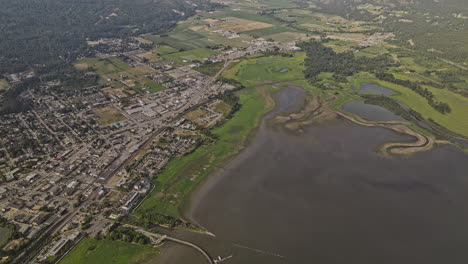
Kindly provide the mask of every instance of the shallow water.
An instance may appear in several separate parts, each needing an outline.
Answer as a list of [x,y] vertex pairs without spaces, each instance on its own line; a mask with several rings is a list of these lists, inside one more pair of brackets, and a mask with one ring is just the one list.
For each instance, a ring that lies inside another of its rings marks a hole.
[[[398,135],[386,129],[362,127],[345,120],[337,121],[311,126],[301,134],[291,134],[279,128],[267,126],[265,120],[250,144],[237,158],[230,162],[205,184],[193,198],[193,207],[187,215],[214,234],[217,238],[180,231],[174,232],[176,236],[192,241],[203,247],[213,256],[225,256],[233,254],[233,258],[222,263],[257,264],[295,263],[346,264],[388,263],[413,264],[467,263],[468,259],[468,209],[468,159],[466,155],[451,147],[439,147],[432,151],[418,154],[410,158],[385,158],[375,154],[375,150],[381,143],[398,140],[409,141],[410,137]],[[205,263],[203,259],[191,250],[180,246],[175,247],[168,244],[162,259],[163,263]],[[296,102],[301,101],[301,94],[292,88],[276,95],[281,106],[275,112],[291,111]],[[272,118],[273,112],[265,118]]]
[[360,116],[368,120],[373,121],[405,121],[405,119],[395,114],[383,107],[375,105],[369,104],[359,101],[351,101],[343,105],[342,109],[346,111]]
[[388,96],[397,94],[396,92],[392,90],[381,86],[376,84],[368,83],[361,83],[361,87],[360,88],[359,93],[364,93],[368,92],[377,94],[384,95]]

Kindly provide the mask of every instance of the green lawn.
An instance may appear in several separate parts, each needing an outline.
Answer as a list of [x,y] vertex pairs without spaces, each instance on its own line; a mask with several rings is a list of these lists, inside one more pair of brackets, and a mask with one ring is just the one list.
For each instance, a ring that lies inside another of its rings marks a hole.
[[156,249],[149,245],[142,245],[126,243],[126,242],[106,240],[98,240],[91,238],[86,238],[81,241],[59,264],[102,264],[106,263],[119,264],[142,264],[147,263],[157,257],[159,253]]
[[[224,77],[234,79],[239,81],[248,87],[270,82],[278,82],[296,79],[304,79],[303,71],[304,69],[303,63],[305,56],[303,53],[295,53],[295,57],[285,57],[277,56],[263,57],[245,60],[225,72]],[[279,72],[283,69],[287,69],[290,71],[284,72]]]
[[155,189],[144,201],[134,214],[137,216],[142,212],[149,209],[159,213],[179,218],[181,216],[180,207],[191,190],[207,176],[216,170],[217,166],[239,152],[242,148],[246,140],[257,124],[262,115],[266,112],[265,103],[258,91],[252,88],[246,88],[238,92],[242,106],[240,110],[235,115],[219,128],[215,128],[213,132],[219,137],[216,143],[198,148],[197,150],[189,155],[171,161],[155,181]]
[[180,65],[188,64],[192,62],[191,61],[195,60],[204,61],[205,58],[217,53],[209,49],[201,48],[199,49],[194,49],[186,51],[175,53],[163,55],[164,58],[168,60],[172,61]]
[[2,246],[6,244],[7,243],[12,231],[12,230],[6,227],[0,227],[0,246]]
[[130,69],[129,65],[123,61],[117,58],[102,59],[96,58],[84,58],[80,62],[76,64],[76,67],[80,69],[87,70],[88,67],[91,67],[97,74],[101,76],[111,74],[119,73]]
[[158,53],[162,55],[164,55],[178,52],[178,50],[172,47],[164,45],[161,45],[154,49],[154,52]]
[[163,90],[166,88],[161,84],[151,80],[150,80],[146,82],[145,85],[151,93],[158,92]]

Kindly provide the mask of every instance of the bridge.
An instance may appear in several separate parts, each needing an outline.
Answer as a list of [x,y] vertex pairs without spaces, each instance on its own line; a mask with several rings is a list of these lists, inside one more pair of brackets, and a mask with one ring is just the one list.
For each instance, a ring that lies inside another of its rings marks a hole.
[[173,242],[187,246],[193,248],[204,256],[208,263],[212,264],[216,264],[216,263],[206,251],[200,247],[190,242],[175,238],[150,232],[145,230],[140,227],[133,226],[125,224],[124,226],[130,228],[131,228],[140,233],[147,236],[152,240],[154,244],[158,244],[165,240]]

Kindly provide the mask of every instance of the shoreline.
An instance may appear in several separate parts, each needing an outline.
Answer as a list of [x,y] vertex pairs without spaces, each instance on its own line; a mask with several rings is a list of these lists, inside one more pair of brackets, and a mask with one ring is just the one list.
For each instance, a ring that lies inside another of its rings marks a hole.
[[[397,121],[369,121],[357,116],[348,114],[333,108],[327,103],[323,104],[320,96],[311,92],[303,87],[297,86],[306,92],[305,104],[298,111],[284,115],[278,114],[269,120],[264,119],[274,111],[278,103],[272,95],[272,91],[265,91],[267,86],[281,90],[286,88],[288,81],[284,82],[266,84],[261,86],[248,88],[257,90],[261,95],[266,104],[266,110],[259,119],[255,127],[249,134],[239,150],[230,157],[218,165],[216,170],[211,173],[195,186],[181,206],[181,210],[182,219],[202,228],[205,231],[200,233],[217,236],[211,233],[204,227],[197,222],[193,215],[195,209],[200,202],[199,198],[203,195],[204,191],[209,189],[217,183],[221,179],[220,174],[225,170],[229,170],[233,163],[240,162],[236,160],[240,154],[252,141],[259,129],[261,129],[262,122],[272,121],[276,124],[280,124],[289,130],[301,130],[303,126],[311,125],[312,123],[330,121],[334,119],[343,118],[356,124],[367,127],[379,127],[388,129],[398,134],[404,134],[412,137],[416,140],[412,142],[384,142],[376,153],[385,156],[407,156],[431,150],[438,144],[454,145],[447,141],[437,140],[433,137],[424,135],[414,130],[404,123]],[[276,86],[279,84],[287,84],[284,86]]]
[[203,229],[205,231],[200,233],[216,236],[216,235],[210,232],[196,221],[193,216],[193,212],[196,207],[196,205],[200,203],[199,196],[203,194],[203,190],[208,189],[217,183],[221,178],[219,177],[223,170],[229,170],[228,165],[236,161],[243,150],[251,144],[253,139],[261,127],[265,117],[273,111],[277,105],[277,101],[273,98],[272,94],[273,90],[267,91],[269,89],[279,89],[273,84],[268,84],[255,87],[249,87],[244,89],[255,89],[261,96],[265,103],[265,110],[257,120],[252,130],[247,135],[243,143],[241,144],[240,149],[218,165],[213,165],[217,168],[195,186],[181,204],[180,212],[183,220],[185,220]]

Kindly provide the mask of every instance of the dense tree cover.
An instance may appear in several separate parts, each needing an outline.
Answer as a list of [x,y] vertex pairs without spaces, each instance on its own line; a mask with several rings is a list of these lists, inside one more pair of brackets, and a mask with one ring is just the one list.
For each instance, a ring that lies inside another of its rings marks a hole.
[[365,99],[364,103],[369,104],[378,105],[383,107],[397,115],[402,117],[406,119],[407,120],[412,120],[411,114],[402,107],[399,103],[392,99],[386,96],[382,95],[369,95],[365,94],[367,95],[361,95],[361,97]]
[[375,76],[381,80],[394,83],[411,89],[426,99],[431,106],[438,111],[443,114],[451,112],[451,108],[447,103],[441,102],[436,100],[432,92],[426,88],[422,87],[419,83],[406,80],[397,79],[390,73],[377,73]]
[[336,53],[332,48],[326,47],[319,41],[302,42],[300,46],[307,54],[305,61],[306,70],[305,71],[305,76],[310,79],[316,79],[321,72],[330,72],[335,74],[338,78],[341,77],[350,76],[357,72],[364,71],[374,72],[377,71],[384,71],[388,66],[392,65],[391,59],[386,56],[380,56],[373,58],[362,57],[358,58],[354,56],[353,52],[349,51],[341,53]]
[[105,238],[109,240],[117,240],[130,243],[147,244],[151,242],[149,238],[146,236],[130,228],[125,227],[116,225],[114,225],[106,235]]
[[163,215],[158,213],[153,209],[148,209],[138,213],[138,218],[132,217],[127,217],[126,221],[132,224],[145,227],[147,228],[151,228],[155,226],[164,226],[172,228],[179,227],[191,227],[190,223],[186,223],[176,218],[169,216]]
[[196,9],[210,8],[214,5],[204,0],[187,1],[181,0],[136,0],[132,1],[120,0],[0,0],[0,33],[2,37],[0,44],[0,74],[5,73],[17,72],[31,67],[36,68],[46,65],[63,65],[63,62],[69,62],[73,61],[87,50],[85,43],[86,38],[94,39],[102,37],[122,37],[149,32],[156,33],[163,32],[174,26],[177,21],[191,15],[195,14]]
[[[432,57],[441,57],[459,62],[464,62],[468,61],[468,46],[465,44],[468,39],[468,24],[463,17],[457,17],[457,14],[462,14],[468,12],[468,6],[465,0],[414,0],[410,1],[404,0],[353,0],[349,1],[335,0],[317,0],[313,1],[320,7],[320,12],[339,15],[345,18],[363,21],[368,21],[373,23],[378,22],[381,16],[385,17],[384,23],[379,23],[385,31],[395,33],[398,44],[413,48],[419,52]],[[382,14],[369,12],[358,7],[366,3],[384,7]],[[391,14],[391,10],[402,10],[407,12],[396,16]],[[416,46],[412,47],[409,43],[410,38]],[[307,0],[297,0],[300,2],[307,2]]]

